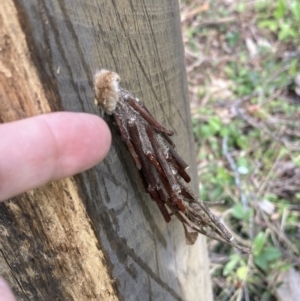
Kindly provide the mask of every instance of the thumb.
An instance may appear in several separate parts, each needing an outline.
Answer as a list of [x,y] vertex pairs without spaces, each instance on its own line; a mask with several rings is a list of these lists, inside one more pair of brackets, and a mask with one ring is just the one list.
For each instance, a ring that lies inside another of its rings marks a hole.
[[0,301],[16,301],[16,300],[9,286],[5,280],[1,277],[0,278]]

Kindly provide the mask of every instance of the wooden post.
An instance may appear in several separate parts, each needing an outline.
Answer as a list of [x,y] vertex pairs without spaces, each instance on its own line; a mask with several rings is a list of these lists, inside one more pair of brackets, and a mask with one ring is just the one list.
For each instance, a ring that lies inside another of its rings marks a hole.
[[[144,192],[128,152],[113,129],[113,139],[111,152],[102,163],[88,171],[74,177],[48,184],[38,189],[23,194],[0,204],[0,272],[10,283],[19,300],[189,300],[212,300],[205,241],[202,235],[194,246],[186,246],[182,224],[173,218],[170,224],[165,223],[155,204]],[[84,112],[100,114],[93,101],[92,77],[97,68],[106,68],[118,72],[122,78],[122,85],[144,101],[149,109],[160,122],[175,131],[175,141],[178,151],[191,166],[190,171],[194,179],[194,189],[198,189],[188,99],[178,0],[109,0],[60,0],[47,1],[29,0],[2,0],[0,9],[0,121],[6,122],[58,110]]]

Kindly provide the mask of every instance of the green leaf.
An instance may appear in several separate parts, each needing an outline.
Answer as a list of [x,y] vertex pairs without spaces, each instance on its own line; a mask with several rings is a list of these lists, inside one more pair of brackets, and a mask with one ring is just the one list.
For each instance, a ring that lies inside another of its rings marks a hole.
[[217,140],[215,139],[211,139],[209,142],[212,150],[216,153],[219,151],[219,144]]
[[280,29],[279,34],[278,36],[279,40],[285,40],[289,38],[293,38],[297,37],[297,32],[290,26],[291,25],[287,23],[284,23],[280,24]]
[[231,48],[235,47],[240,37],[240,36],[239,32],[228,32],[226,35],[227,42],[228,44]]
[[272,299],[272,295],[271,292],[267,291],[263,292],[263,293],[261,297],[260,301],[268,301]]
[[267,6],[270,6],[270,1],[266,0],[256,0],[255,3],[255,8],[257,11],[261,11],[269,7]]
[[232,273],[232,272],[238,264],[239,263],[241,258],[240,257],[238,254],[234,254],[230,256],[230,259],[225,266],[223,270],[223,276],[227,276]]
[[204,138],[202,139],[208,138],[214,135],[215,134],[211,131],[211,127],[207,124],[203,124],[200,128],[199,134],[200,138]]
[[263,250],[263,254],[264,253],[267,260],[268,261],[273,261],[277,259],[282,257],[282,254],[280,250],[274,247],[267,247]]
[[245,209],[243,205],[240,203],[238,203],[232,207],[231,211],[233,216],[238,219],[243,220],[249,220],[250,217],[252,213],[252,210],[248,209]]
[[297,1],[293,1],[290,6],[291,11],[293,15],[296,20],[296,21],[300,21],[300,2],[298,2],[298,0]]
[[245,12],[246,8],[246,4],[241,1],[240,3],[240,0],[236,6],[236,10],[241,13],[244,12]]
[[221,128],[220,133],[221,137],[225,137],[229,135],[230,131],[229,127],[225,126],[226,127],[222,127],[222,130]]
[[249,146],[248,141],[249,139],[245,136],[241,135],[237,137],[236,141],[238,146],[243,149],[247,149]]
[[222,127],[222,124],[221,120],[217,117],[212,117],[211,119],[210,117],[209,124],[210,127],[212,132],[216,133],[220,131]]
[[218,166],[217,169],[217,175],[216,177],[219,185],[224,186],[224,184],[229,183],[231,178],[230,173],[229,175],[228,170],[220,166]]
[[269,192],[267,193],[266,193],[264,198],[265,198],[271,202],[278,202],[278,195],[274,193]]
[[225,72],[228,76],[228,77],[233,78],[235,77],[235,72],[231,65],[229,65],[229,64],[225,66],[224,70]]
[[265,258],[263,254],[260,255],[255,257],[254,260],[255,264],[261,268],[262,270],[266,270],[267,268],[267,260],[266,262]]
[[266,270],[270,267],[270,262],[271,262],[281,257],[282,256],[281,251],[274,247],[267,247],[257,256],[253,257],[255,262],[261,269]]
[[253,252],[254,256],[258,256],[261,252],[266,241],[266,234],[263,232],[259,232],[254,239],[253,244]]
[[246,278],[248,270],[247,266],[242,266],[238,268],[236,273],[238,278],[242,281]]
[[274,32],[277,31],[278,27],[278,25],[277,21],[270,19],[272,20],[265,20],[261,21],[258,23],[258,27],[263,28],[267,28],[272,31]]
[[238,167],[242,166],[248,169],[249,171],[249,167],[248,158],[246,157],[242,157],[242,156],[238,158],[237,163]]
[[279,19],[283,17],[285,15],[286,9],[286,0],[278,0],[276,8],[274,14],[275,18]]
[[299,167],[300,167],[300,154],[299,156],[293,157],[292,160],[295,165]]

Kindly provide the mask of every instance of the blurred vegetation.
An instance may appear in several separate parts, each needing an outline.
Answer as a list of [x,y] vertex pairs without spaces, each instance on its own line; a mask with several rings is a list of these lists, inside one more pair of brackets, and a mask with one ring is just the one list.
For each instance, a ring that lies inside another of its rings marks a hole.
[[299,221],[300,181],[300,35],[299,27],[300,17],[300,0],[258,0],[250,1],[222,0],[200,1],[181,1],[181,11],[183,34],[185,45],[186,59],[194,136],[198,147],[197,155],[201,197],[205,201],[226,201],[226,205],[213,210],[234,235],[236,242],[247,245],[252,245],[252,256],[246,256],[215,241],[209,241],[209,248],[215,300],[278,300],[277,288],[284,272],[292,267],[298,269],[300,264],[300,225]]

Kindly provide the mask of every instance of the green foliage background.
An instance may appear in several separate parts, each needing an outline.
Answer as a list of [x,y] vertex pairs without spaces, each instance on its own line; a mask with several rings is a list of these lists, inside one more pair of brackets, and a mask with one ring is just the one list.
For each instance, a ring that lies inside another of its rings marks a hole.
[[198,147],[197,156],[201,198],[205,201],[225,201],[226,205],[217,207],[214,211],[233,233],[238,243],[252,246],[252,256],[248,256],[213,241],[209,243],[215,300],[276,300],[277,284],[275,274],[282,273],[291,267],[299,268],[300,232],[299,224],[300,176],[300,42],[300,2],[296,0],[286,1],[282,0],[228,1],[187,1],[181,1],[183,36],[186,49],[186,59],[194,136]]

